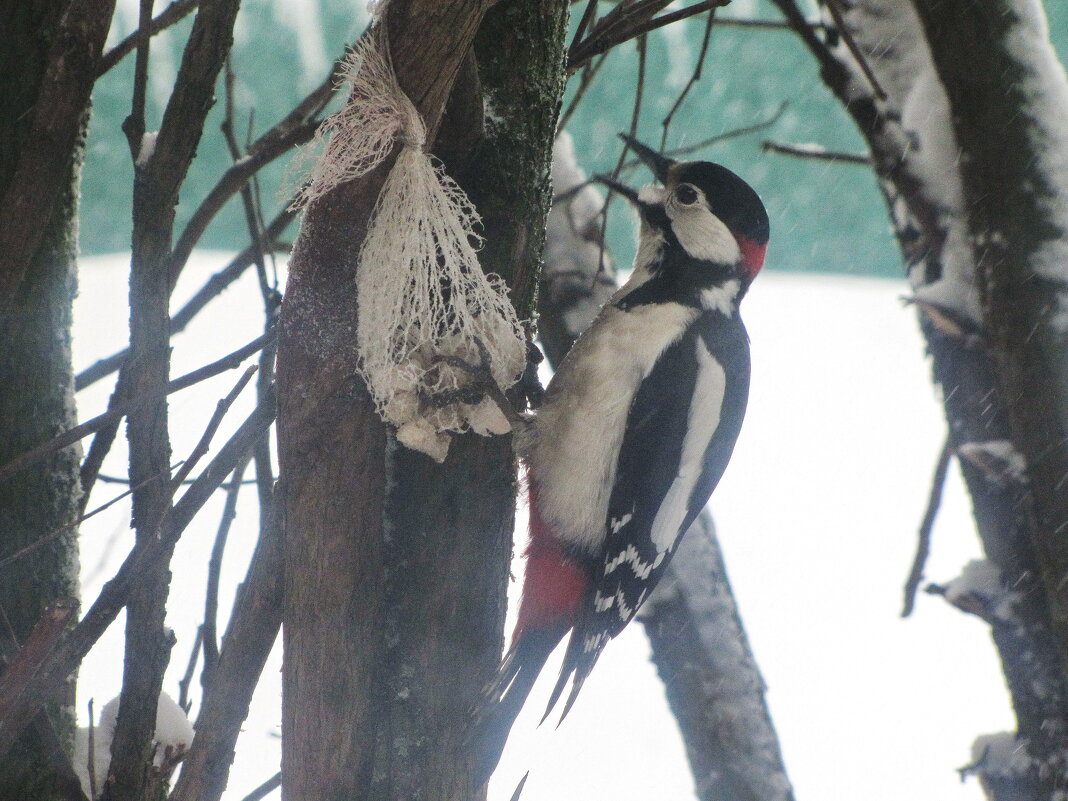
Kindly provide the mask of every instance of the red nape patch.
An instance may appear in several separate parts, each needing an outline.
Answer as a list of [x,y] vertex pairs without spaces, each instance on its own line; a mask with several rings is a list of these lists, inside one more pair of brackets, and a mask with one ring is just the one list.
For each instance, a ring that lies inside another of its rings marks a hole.
[[752,280],[762,268],[765,260],[767,246],[767,242],[762,243],[744,236],[737,237],[742,256],[742,261],[745,267],[749,280]]
[[540,628],[574,622],[578,607],[589,585],[589,579],[581,566],[565,554],[556,538],[537,512],[537,498],[533,483],[529,486],[530,526],[530,541],[525,552],[526,562],[518,619],[513,640],[527,627]]

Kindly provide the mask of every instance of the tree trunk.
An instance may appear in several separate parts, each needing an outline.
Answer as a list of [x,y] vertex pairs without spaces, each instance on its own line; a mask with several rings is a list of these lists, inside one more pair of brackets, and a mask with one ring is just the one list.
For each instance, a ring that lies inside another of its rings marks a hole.
[[[74,141],[68,147],[57,146],[44,155],[61,179],[44,217],[24,219],[11,235],[37,239],[40,244],[30,253],[21,280],[12,279],[0,312],[0,418],[3,422],[0,464],[47,440],[76,423],[71,358],[71,305],[76,290],[77,202],[88,96],[73,108]],[[2,87],[0,91],[0,199],[25,192],[18,178],[20,162],[36,119],[38,100],[54,43],[58,42],[66,2],[28,4],[13,0],[2,4],[0,15],[6,21]],[[80,494],[78,471],[80,448],[73,447],[57,453],[0,484],[0,550],[5,556],[73,522],[78,514]],[[0,640],[22,644],[45,609],[57,599],[78,595],[77,531],[73,528],[0,573]],[[0,763],[0,799],[50,799],[65,797],[57,780],[55,758],[48,753],[56,738],[69,750],[73,729],[74,684],[72,680]],[[102,47],[104,24],[95,47]]]
[[[470,787],[472,763],[464,752],[465,722],[499,663],[515,511],[515,465],[509,437],[487,438],[469,434],[456,438],[443,465],[390,442],[386,548],[386,628],[392,635],[387,643],[385,679],[379,688],[386,724],[379,739],[373,798],[438,797],[468,801],[484,797],[484,788]],[[482,215],[486,245],[479,257],[484,270],[504,276],[521,317],[531,317],[550,197],[549,176],[553,136],[564,83],[562,54],[568,9],[565,0],[543,0],[537,3],[501,4],[486,15],[475,40],[474,56],[466,60],[457,81],[434,149]],[[483,96],[494,106],[495,118],[483,129]]]
[[[468,571],[489,550],[500,565],[507,527],[497,499],[479,507],[457,489],[503,465],[505,444],[459,441],[452,458],[465,478],[455,479],[452,466],[433,467],[391,445],[387,460],[387,433],[357,372],[355,270],[368,219],[393,159],[363,178],[342,185],[308,208],[296,243],[282,312],[278,362],[279,448],[286,519],[283,696],[283,796],[291,801],[411,797],[411,793],[466,800],[474,796],[465,762],[455,754],[469,689],[483,678],[468,667],[486,662],[498,640],[502,571],[483,570],[473,587],[450,570]],[[455,79],[467,57],[486,8],[479,2],[440,3],[396,0],[387,7],[391,61],[400,85],[420,111],[432,141]],[[388,469],[420,498],[401,507],[395,495],[391,525],[384,525]],[[505,470],[486,491],[493,500],[509,494],[511,474]],[[444,576],[451,577],[448,598],[435,595]],[[440,649],[432,656],[424,662],[423,647]],[[452,486],[440,484],[444,470]]]
[[1029,534],[1028,549],[1037,560],[1040,584],[1029,585],[1028,602],[1045,604],[1060,656],[1060,679],[1044,693],[1045,719],[1030,731],[1020,731],[1036,764],[1030,773],[1040,781],[1043,798],[1064,784],[1068,771],[1068,699],[1063,690],[1068,681],[1068,540],[1064,535],[1068,513],[1068,311],[1068,224],[1061,210],[1068,187],[1068,177],[1063,168],[1063,122],[1068,113],[1068,82],[1049,41],[1044,12],[1038,0],[999,0],[979,6],[971,2],[915,0],[936,68],[948,95],[954,131],[965,156],[960,167],[985,330],[991,350],[996,381],[1007,412],[1011,444],[1026,462],[1026,488],[1022,490],[1020,510]]

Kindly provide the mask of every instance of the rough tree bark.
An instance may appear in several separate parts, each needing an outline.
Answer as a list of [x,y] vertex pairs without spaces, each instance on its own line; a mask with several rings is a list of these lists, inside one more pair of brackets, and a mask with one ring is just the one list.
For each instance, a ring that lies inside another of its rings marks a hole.
[[[286,592],[284,609],[283,792],[286,799],[395,798],[421,793],[437,798],[478,799],[461,745],[464,716],[498,660],[513,503],[513,466],[508,442],[460,437],[441,468],[391,443],[356,372],[354,271],[366,224],[389,164],[362,179],[341,186],[308,209],[296,244],[282,316],[278,366],[280,405],[279,445],[286,512]],[[487,6],[476,2],[433,3],[412,1],[388,6],[388,30],[394,71],[434,136],[455,79],[462,74],[440,142],[441,153],[487,220],[486,264],[513,279],[520,308],[529,307],[547,195],[548,151],[562,84],[564,2],[496,9],[486,22],[484,79],[500,107],[523,109],[481,140],[476,135],[482,114],[476,73],[468,56]],[[393,488],[386,513],[387,475]]]
[[[76,288],[77,202],[89,94],[114,2],[86,3],[65,18],[67,2],[25,3],[7,0],[0,5],[6,32],[0,71],[6,76],[0,87],[0,226],[3,255],[0,267],[0,462],[5,462],[74,425],[75,419],[70,343],[71,305]],[[78,447],[63,450],[0,485],[0,549],[6,555],[76,520],[79,508]],[[20,563],[0,572],[0,640],[22,644],[46,608],[58,599],[78,595],[78,555],[76,530],[72,529]],[[73,729],[74,686],[71,681],[0,763],[0,798],[61,798],[55,767],[48,757],[49,741],[69,747]]]
[[[379,740],[377,758],[387,769],[375,772],[374,798],[410,798],[440,787],[442,798],[477,799],[482,789],[468,786],[470,768],[464,752],[464,722],[499,663],[515,509],[515,467],[509,437],[458,436],[444,464],[390,443],[388,464],[386,626],[395,637],[388,642],[386,677],[377,690],[388,721]],[[486,15],[452,93],[434,149],[480,211],[486,244],[479,257],[483,269],[505,277],[521,319],[532,316],[550,195],[549,174],[553,136],[564,84],[563,52],[568,6],[566,0],[544,0],[535,3],[498,5]],[[496,112],[483,128],[483,98]]]

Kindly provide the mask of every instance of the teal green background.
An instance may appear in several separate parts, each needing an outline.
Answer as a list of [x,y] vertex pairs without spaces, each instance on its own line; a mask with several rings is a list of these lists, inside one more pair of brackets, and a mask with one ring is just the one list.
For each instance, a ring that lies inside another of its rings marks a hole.
[[[667,147],[679,147],[770,118],[784,101],[787,109],[772,127],[707,148],[698,157],[721,162],[746,178],[764,198],[773,224],[767,266],[775,270],[898,276],[903,268],[872,172],[866,167],[804,160],[762,153],[759,144],[768,138],[791,143],[817,143],[835,151],[862,152],[864,145],[853,124],[819,78],[815,62],[792,32],[722,27],[714,29],[702,79],[694,86],[670,127]],[[283,117],[293,105],[324,77],[329,64],[362,29],[367,20],[361,5],[347,0],[245,0],[236,28],[234,58],[238,131],[256,136]],[[132,165],[120,126],[129,109],[134,57],[130,56],[97,83],[83,181],[81,245],[85,255],[130,249]],[[629,129],[639,57],[630,43],[612,53],[569,125],[581,165],[590,173],[611,171],[622,147],[615,133]],[[676,25],[676,32],[658,32],[649,37],[644,102],[638,135],[652,145],[660,144],[661,123],[693,69],[705,28],[704,17]],[[211,113],[199,151],[181,195],[177,221],[180,227],[230,161],[221,133],[221,84],[219,101]],[[157,127],[191,21],[186,20],[154,42],[147,126]],[[201,247],[236,250],[247,245],[248,235],[238,200],[231,201],[201,241]],[[617,201],[609,221],[609,245],[621,265],[628,265],[633,255],[633,217]],[[265,216],[269,219],[282,205],[286,158],[263,171],[259,181]],[[1068,53],[1068,2],[1046,3],[1053,39],[1063,61]],[[765,0],[737,0],[720,15],[779,20],[778,12]],[[131,4],[120,4],[112,43],[130,32],[136,23]],[[636,170],[624,177],[632,184],[648,183],[648,176]],[[301,15],[301,25],[286,17],[287,8]],[[298,30],[306,37],[302,51]]]

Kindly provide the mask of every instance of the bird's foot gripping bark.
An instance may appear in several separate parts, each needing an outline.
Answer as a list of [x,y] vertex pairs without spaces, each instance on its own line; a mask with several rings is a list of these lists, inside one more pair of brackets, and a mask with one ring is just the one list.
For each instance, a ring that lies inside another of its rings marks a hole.
[[[473,379],[471,384],[459,389],[436,393],[427,400],[436,405],[446,405],[459,401],[466,403],[476,403],[484,397],[489,397],[499,408],[514,430],[520,430],[528,424],[529,419],[507,396],[501,389],[493,375],[491,359],[485,346],[477,337],[474,341],[479,353],[479,364],[473,364],[457,356],[451,355],[440,355],[435,360],[467,373]],[[526,384],[530,358],[528,352],[528,367],[521,382]],[[524,386],[527,396],[532,396],[528,389]]]

